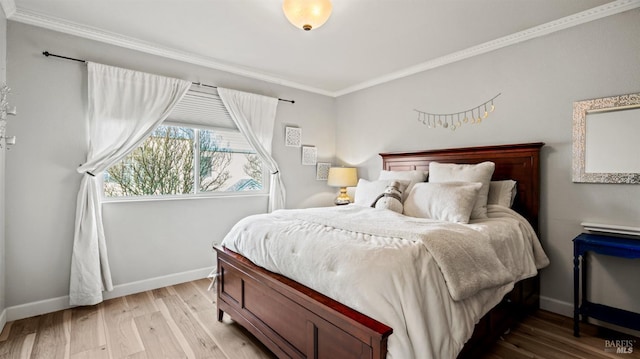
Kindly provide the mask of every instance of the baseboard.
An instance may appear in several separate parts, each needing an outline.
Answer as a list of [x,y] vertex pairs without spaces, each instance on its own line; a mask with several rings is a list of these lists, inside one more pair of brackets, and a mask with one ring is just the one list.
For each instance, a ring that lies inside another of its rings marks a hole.
[[113,291],[104,293],[104,300],[109,299],[159,288],[195,280],[205,278],[210,274],[214,267],[213,266],[204,268],[152,278],[140,281],[114,286]]
[[[137,293],[195,280],[205,278],[209,275],[214,267],[207,267],[190,271],[172,274],[119,285],[114,286],[113,291],[108,292],[104,292],[104,300]],[[3,326],[6,321],[12,321],[39,315],[53,312],[70,308],[68,295],[60,297],[54,298],[8,307],[4,310],[1,317]]]
[[2,332],[7,322],[7,311],[5,308],[0,314],[0,333]]
[[574,306],[573,303],[558,300],[550,297],[540,296],[540,308],[545,310],[565,316],[569,317],[573,317],[573,310]]

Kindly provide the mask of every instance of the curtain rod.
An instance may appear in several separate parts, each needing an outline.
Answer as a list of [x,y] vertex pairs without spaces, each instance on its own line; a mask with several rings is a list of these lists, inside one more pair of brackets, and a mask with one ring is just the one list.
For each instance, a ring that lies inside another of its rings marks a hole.
[[[80,59],[54,54],[47,51],[42,52],[42,54],[47,57],[49,57],[50,56],[78,62],[87,63],[87,60]],[[192,84],[199,86],[207,87],[217,89],[217,86],[205,84],[200,82],[192,82]],[[296,100],[290,100],[278,98],[279,101],[288,102],[294,104]]]

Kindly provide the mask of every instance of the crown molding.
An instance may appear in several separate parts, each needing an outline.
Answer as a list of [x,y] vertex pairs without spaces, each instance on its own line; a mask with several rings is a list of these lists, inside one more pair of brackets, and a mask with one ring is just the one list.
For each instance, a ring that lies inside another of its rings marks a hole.
[[[22,9],[17,9],[9,19],[15,21],[56,31],[117,46],[167,58],[227,72],[275,84],[332,97],[332,92],[286,80],[222,62],[213,58],[199,55],[166,47],[153,43],[96,28]],[[11,0],[0,0],[1,1],[13,1]]]
[[216,59],[174,49],[115,33],[22,9],[17,9],[14,0],[0,0],[0,4],[5,12],[7,19],[122,47],[235,74],[267,82],[297,89],[330,97],[337,97],[443,66],[529,40],[579,25],[640,7],[640,0],[618,0],[556,20],[509,35],[474,46],[397,71],[333,92],[286,80],[222,62]]
[[17,10],[14,0],[0,0],[0,5],[2,8],[4,12],[6,18],[9,18],[15,14]]
[[619,0],[587,10],[509,35],[474,46],[403,69],[335,92],[333,96],[337,97],[422,72],[433,69],[466,59],[549,34],[585,23],[630,10],[640,7],[640,0]]

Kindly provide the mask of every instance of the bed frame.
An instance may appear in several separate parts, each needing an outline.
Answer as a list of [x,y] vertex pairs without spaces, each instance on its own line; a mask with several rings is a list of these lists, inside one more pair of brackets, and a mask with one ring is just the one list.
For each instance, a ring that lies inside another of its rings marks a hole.
[[[237,253],[221,247],[214,247],[217,253],[218,278],[217,295],[218,321],[226,313],[235,321],[247,329],[280,358],[298,358],[385,359],[387,350],[387,340],[394,330],[385,325],[290,279],[263,269]],[[381,153],[384,170],[427,170],[429,162],[472,164],[490,160],[496,164],[493,180],[512,179],[517,181],[517,194],[513,208],[529,220],[534,229],[538,230],[539,184],[539,153],[543,143],[522,144],[464,148],[405,153]],[[539,280],[537,276],[517,283],[514,289],[495,307],[477,323],[472,337],[465,345],[458,358],[475,358],[511,326],[531,310],[539,307]]]

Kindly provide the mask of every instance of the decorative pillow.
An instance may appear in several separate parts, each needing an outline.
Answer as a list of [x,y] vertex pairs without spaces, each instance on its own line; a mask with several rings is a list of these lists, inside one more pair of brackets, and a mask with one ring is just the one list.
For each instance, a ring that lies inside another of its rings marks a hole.
[[473,209],[482,186],[481,182],[444,182],[440,183],[428,182],[415,184],[404,204],[404,214],[408,216],[433,219],[459,223],[468,223]]
[[471,165],[467,164],[445,164],[434,162],[429,163],[429,182],[454,182],[458,181],[469,182],[479,182],[483,184],[478,194],[478,198],[471,214],[471,219],[482,218],[487,218],[487,205],[488,195],[491,178],[495,169],[495,163],[489,161]]
[[513,204],[517,191],[516,181],[510,180],[503,180],[501,181],[491,181],[488,196],[488,200],[487,204],[495,204],[510,208]]
[[378,180],[405,180],[410,181],[406,189],[403,193],[403,201],[406,199],[413,186],[417,183],[427,181],[428,171],[417,170],[401,171],[393,171],[381,170]]
[[[390,185],[394,180],[387,180],[369,181],[365,179],[359,179],[356,189],[355,193],[355,197],[354,204],[366,206],[371,206],[380,194],[384,193],[386,187]],[[400,192],[404,192],[410,181],[402,181],[396,181],[399,182],[399,188]]]

